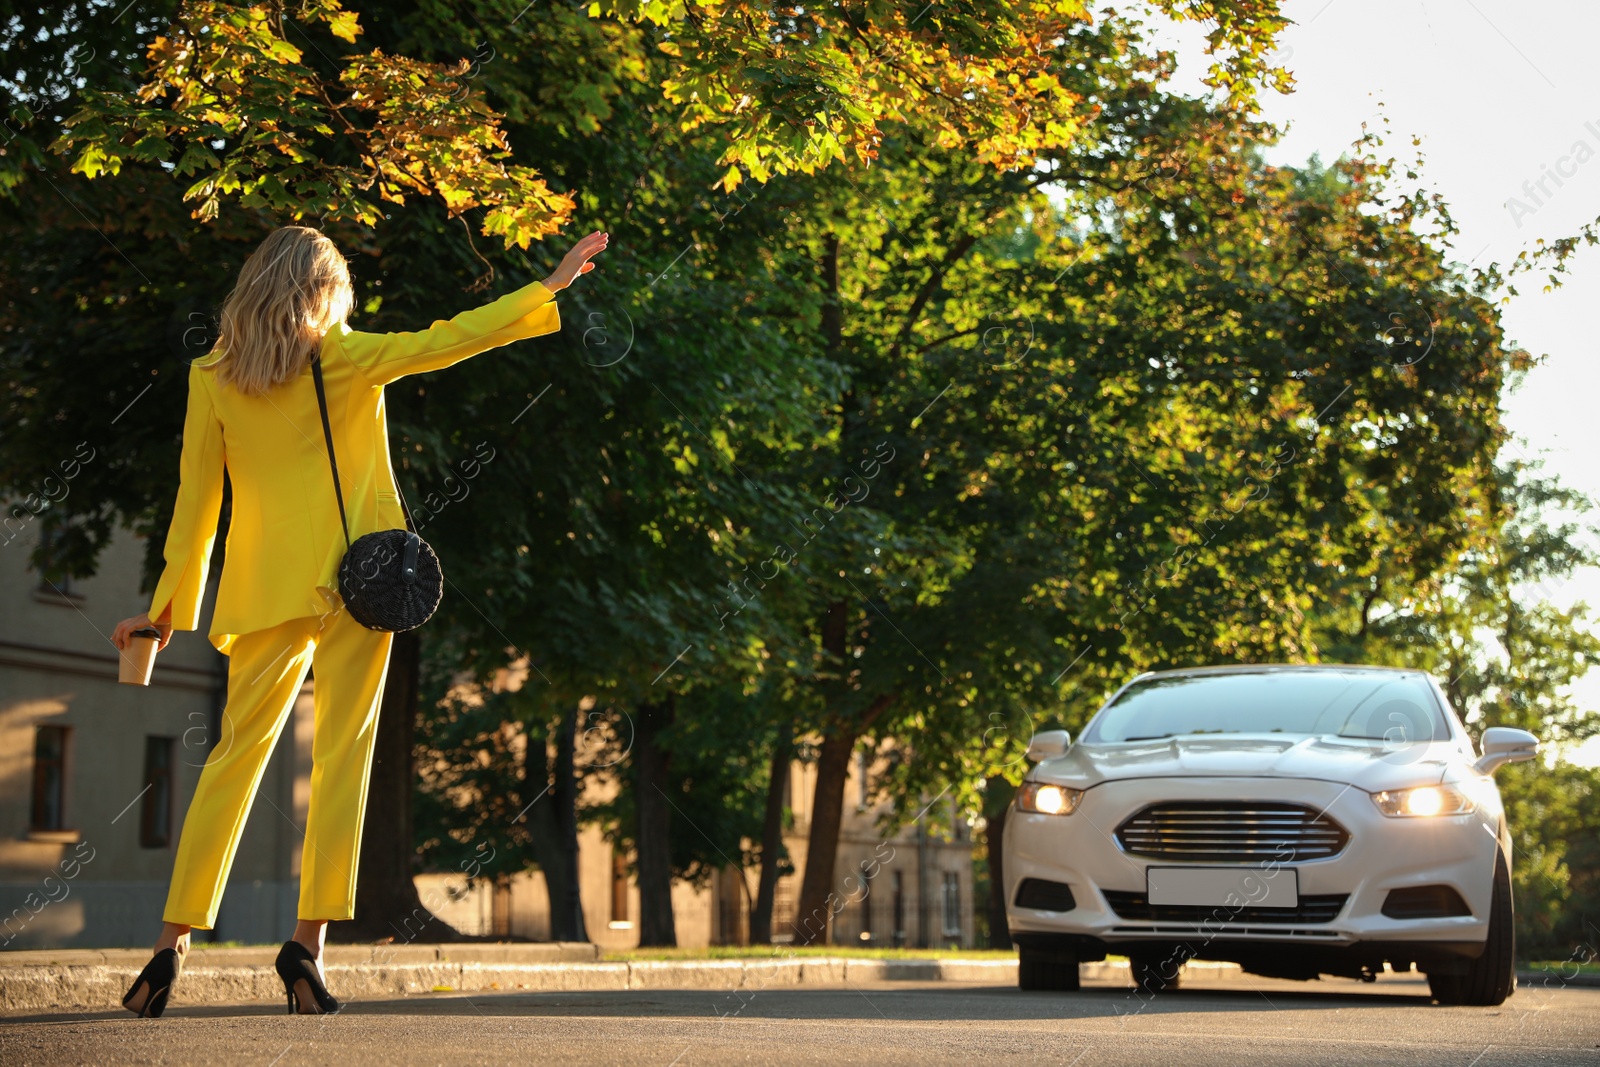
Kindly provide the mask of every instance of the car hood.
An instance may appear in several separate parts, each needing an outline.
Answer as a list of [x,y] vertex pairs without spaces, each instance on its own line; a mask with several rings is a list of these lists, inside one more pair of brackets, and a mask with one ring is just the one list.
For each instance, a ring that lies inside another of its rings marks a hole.
[[1288,737],[1273,735],[1194,736],[1109,745],[1076,744],[1065,755],[1039,763],[1032,778],[1085,789],[1113,780],[1158,777],[1267,777],[1313,779],[1352,785],[1370,792],[1438,782],[1452,763],[1466,762],[1463,752],[1454,742],[1435,742],[1393,746],[1381,741],[1322,736]]

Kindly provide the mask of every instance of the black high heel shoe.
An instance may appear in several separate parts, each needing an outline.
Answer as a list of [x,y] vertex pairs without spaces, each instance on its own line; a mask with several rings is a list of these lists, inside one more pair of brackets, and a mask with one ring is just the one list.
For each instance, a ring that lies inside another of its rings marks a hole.
[[275,962],[275,969],[285,986],[288,1013],[297,1013],[301,1002],[300,983],[305,983],[309,998],[315,1002],[319,1011],[306,1014],[331,1014],[340,1011],[340,1002],[326,990],[317,970],[315,957],[299,942],[291,940],[283,945]]
[[[175,949],[166,949],[158,952],[144,968],[122,1000],[123,1006],[141,1017],[159,1018],[163,1013],[171,990],[181,972],[182,961]],[[142,984],[146,987],[146,995],[142,1006],[136,1009],[128,1003],[138,992]]]

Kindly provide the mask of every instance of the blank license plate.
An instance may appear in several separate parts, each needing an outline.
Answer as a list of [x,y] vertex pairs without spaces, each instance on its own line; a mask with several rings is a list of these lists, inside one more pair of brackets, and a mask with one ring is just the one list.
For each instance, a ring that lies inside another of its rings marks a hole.
[[1147,899],[1151,905],[1292,908],[1298,906],[1297,870],[1281,867],[1271,870],[1253,867],[1238,868],[1150,867],[1147,871]]

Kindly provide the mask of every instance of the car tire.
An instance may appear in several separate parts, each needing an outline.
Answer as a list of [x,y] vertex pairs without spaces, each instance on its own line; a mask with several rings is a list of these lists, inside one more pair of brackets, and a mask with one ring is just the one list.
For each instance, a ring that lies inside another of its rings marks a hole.
[[1174,959],[1172,955],[1150,954],[1130,955],[1130,972],[1135,987],[1151,995],[1177,989],[1180,984],[1180,974],[1183,958]]
[[1018,988],[1024,991],[1070,992],[1080,990],[1079,966],[1076,958],[1064,954],[1023,948],[1019,950],[1018,973]]
[[1467,971],[1459,975],[1428,974],[1432,997],[1442,1005],[1477,1006],[1494,1006],[1503,1003],[1512,993],[1515,983],[1515,932],[1513,896],[1509,871],[1502,854],[1497,858],[1487,940],[1483,954],[1469,963]]

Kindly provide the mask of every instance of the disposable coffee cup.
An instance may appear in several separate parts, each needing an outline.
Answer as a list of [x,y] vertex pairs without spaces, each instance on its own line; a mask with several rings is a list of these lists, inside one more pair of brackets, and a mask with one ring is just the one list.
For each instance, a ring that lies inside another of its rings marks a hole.
[[127,648],[120,652],[119,679],[120,683],[145,686],[149,685],[156,654],[160,641],[161,631],[153,627],[144,627],[133,631]]

